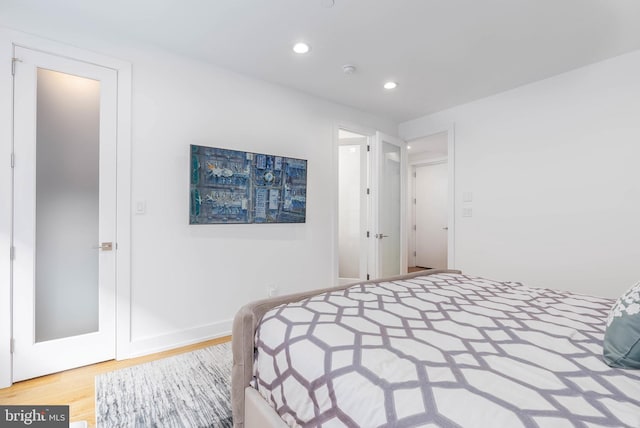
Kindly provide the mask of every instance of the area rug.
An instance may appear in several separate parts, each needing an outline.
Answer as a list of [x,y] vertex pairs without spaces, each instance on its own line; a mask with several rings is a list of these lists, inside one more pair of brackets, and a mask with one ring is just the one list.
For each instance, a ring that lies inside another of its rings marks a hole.
[[127,427],[215,427],[232,428],[232,421],[230,403],[230,383],[232,360],[230,342],[194,351],[96,376],[96,422],[98,428]]

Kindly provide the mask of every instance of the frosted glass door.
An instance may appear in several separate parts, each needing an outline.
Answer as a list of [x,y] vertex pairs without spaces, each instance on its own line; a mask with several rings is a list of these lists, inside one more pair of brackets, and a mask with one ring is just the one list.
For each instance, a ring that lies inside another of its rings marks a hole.
[[400,147],[382,140],[382,152],[380,176],[380,189],[378,238],[380,242],[380,264],[382,277],[401,274],[400,257],[400,244],[401,232],[400,228],[401,192],[400,162],[401,158]]
[[99,137],[100,81],[50,70],[37,68],[36,159],[36,209],[35,340],[39,342],[98,331],[98,252],[95,248],[98,242],[99,186]]
[[377,132],[374,147],[376,155],[375,169],[373,173],[373,190],[374,231],[372,251],[376,266],[373,270],[377,278],[381,278],[406,273],[407,268],[405,219],[406,211],[405,205],[406,201],[406,150],[402,141],[396,138]]
[[16,63],[14,109],[14,147],[16,163],[14,170],[14,239],[15,253],[13,281],[14,344],[13,381],[21,380],[113,358],[115,354],[115,212],[116,107],[117,73],[113,70],[16,46],[15,55],[20,61]]

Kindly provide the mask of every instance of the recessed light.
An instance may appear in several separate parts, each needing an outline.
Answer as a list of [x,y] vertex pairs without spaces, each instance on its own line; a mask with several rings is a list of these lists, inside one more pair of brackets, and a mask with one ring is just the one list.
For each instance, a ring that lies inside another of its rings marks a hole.
[[407,149],[410,150],[412,147],[409,145],[407,145]]
[[394,89],[399,85],[395,82],[393,81],[389,81],[384,83],[384,88],[389,90]]
[[293,47],[293,51],[298,54],[304,54],[309,52],[311,47],[307,44],[303,42],[297,42]]

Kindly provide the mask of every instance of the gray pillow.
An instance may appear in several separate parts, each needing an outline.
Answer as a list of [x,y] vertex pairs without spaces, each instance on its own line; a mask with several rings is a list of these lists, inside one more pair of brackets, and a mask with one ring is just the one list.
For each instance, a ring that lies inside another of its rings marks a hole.
[[603,347],[603,354],[605,362],[612,367],[640,369],[640,281],[634,285],[616,301],[608,317]]

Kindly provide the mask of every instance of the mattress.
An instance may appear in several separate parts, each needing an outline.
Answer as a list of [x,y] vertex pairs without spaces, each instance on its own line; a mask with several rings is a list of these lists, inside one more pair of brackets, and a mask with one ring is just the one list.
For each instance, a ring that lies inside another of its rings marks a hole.
[[273,308],[265,313],[255,332],[256,347],[253,385],[289,426],[356,427],[640,427],[640,371],[609,368],[601,359],[605,322],[612,300],[451,273],[445,273],[377,283],[360,284],[341,290],[327,292]]

